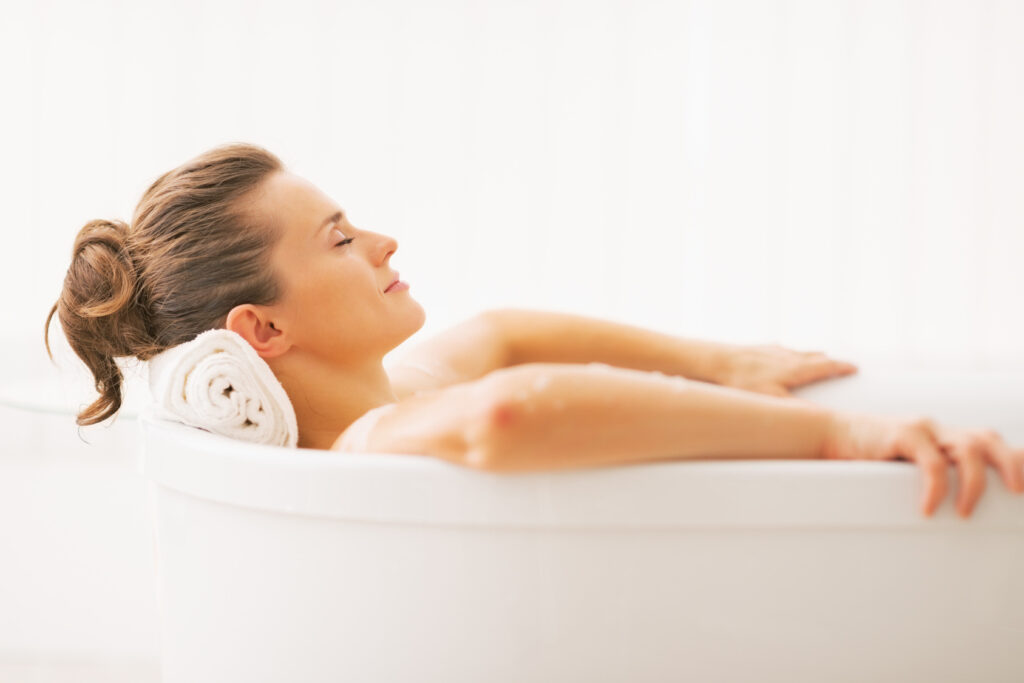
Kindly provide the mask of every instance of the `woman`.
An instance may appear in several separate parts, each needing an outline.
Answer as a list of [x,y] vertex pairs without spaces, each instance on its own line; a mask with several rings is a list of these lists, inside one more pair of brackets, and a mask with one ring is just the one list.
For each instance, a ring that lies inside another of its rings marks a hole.
[[100,397],[77,417],[80,425],[96,424],[119,410],[123,378],[114,358],[132,356],[145,360],[208,329],[227,328],[244,337],[272,369],[294,405],[301,447],[431,455],[462,465],[496,471],[524,471],[691,457],[745,458],[910,459],[922,466],[926,481],[921,511],[930,516],[946,494],[949,463],[960,470],[959,513],[967,518],[985,488],[985,465],[996,466],[1010,491],[1024,492],[1024,449],[1012,449],[992,430],[952,430],[924,418],[911,420],[837,412],[788,396],[784,388],[856,371],[853,365],[773,346],[739,347],[692,342],[608,322],[541,312],[498,310],[480,314],[414,349],[388,375],[382,358],[423,326],[425,314],[389,262],[398,245],[393,238],[353,226],[339,205],[308,181],[287,171],[278,157],[253,144],[227,144],[208,151],[159,177],[145,192],[129,224],[98,219],[85,225],[77,236],[61,296],[46,320],[46,349],[50,322],[56,312],[72,349],[92,371]]

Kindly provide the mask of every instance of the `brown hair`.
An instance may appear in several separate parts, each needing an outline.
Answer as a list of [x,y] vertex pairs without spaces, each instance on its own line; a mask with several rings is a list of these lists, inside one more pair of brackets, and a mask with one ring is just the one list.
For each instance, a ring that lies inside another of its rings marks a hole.
[[123,375],[114,358],[132,356],[144,361],[166,349],[188,341],[207,329],[222,328],[232,307],[244,303],[272,305],[281,293],[270,266],[270,253],[280,234],[248,211],[242,197],[255,190],[270,173],[285,169],[280,159],[262,147],[244,143],[230,143],[213,148],[161,175],[148,187],[136,207],[131,226],[122,221],[99,219],[87,222],[75,237],[71,260],[60,295],[45,321],[44,340],[51,361],[48,331],[55,312],[72,349],[91,371],[100,397],[77,415],[77,425],[92,425],[111,417],[121,408]]

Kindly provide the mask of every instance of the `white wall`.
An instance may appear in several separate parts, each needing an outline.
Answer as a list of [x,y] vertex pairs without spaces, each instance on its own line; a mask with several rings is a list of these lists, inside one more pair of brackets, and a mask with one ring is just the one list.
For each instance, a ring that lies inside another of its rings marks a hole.
[[[128,218],[143,189],[161,173],[213,145],[237,139],[263,144],[338,200],[357,225],[396,236],[401,246],[392,261],[429,315],[417,340],[484,308],[511,305],[590,314],[689,336],[817,349],[857,362],[861,353],[884,352],[916,363],[1024,369],[1024,318],[1020,314],[1024,232],[1024,4],[1015,1],[755,0],[526,0],[210,2],[10,1],[0,21],[2,237],[0,281],[7,309],[0,339],[10,361],[0,382],[31,376],[90,392],[90,379],[66,352],[58,369],[46,363],[41,344],[43,321],[61,286],[75,232],[92,217]],[[106,519],[91,506],[93,482],[63,487],[82,454],[64,451],[46,456],[67,524],[82,514],[99,530]],[[149,551],[135,527],[110,530],[112,542],[135,559],[116,565],[138,580]],[[48,524],[42,513],[0,523],[9,538],[32,538],[24,523]],[[25,448],[4,462],[6,476],[34,477]],[[0,581],[24,582],[29,572],[0,563]],[[145,626],[124,642],[142,652],[152,633]],[[154,614],[141,596],[120,614]],[[121,478],[121,495],[131,500],[141,479]],[[45,428],[74,433],[71,415]],[[89,579],[67,573],[76,588],[89,591]],[[64,551],[57,543],[38,562]],[[57,633],[54,648],[73,641]]]
[[51,2],[15,2],[0,26],[0,59],[7,85],[0,140],[7,161],[0,170],[6,218],[0,282],[11,295],[2,340],[38,340],[45,312],[58,294],[75,232],[94,216],[128,218],[144,187],[160,173],[214,144],[234,139],[264,143],[347,208],[356,224],[394,235],[401,245],[393,260],[429,313],[425,334],[471,312],[496,305],[534,306],[594,314],[683,334],[837,350],[849,345],[987,363],[1023,362],[1018,296],[1024,291],[1024,191],[1024,5],[1018,2],[755,1],[552,0],[407,2]]

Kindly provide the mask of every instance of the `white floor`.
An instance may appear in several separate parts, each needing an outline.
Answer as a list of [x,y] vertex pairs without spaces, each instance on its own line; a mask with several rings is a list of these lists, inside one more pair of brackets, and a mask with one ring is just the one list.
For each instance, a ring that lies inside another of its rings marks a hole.
[[58,658],[48,658],[37,656],[23,656],[5,655],[0,658],[0,683],[159,683],[161,679],[159,661],[155,659],[131,659],[113,660]]

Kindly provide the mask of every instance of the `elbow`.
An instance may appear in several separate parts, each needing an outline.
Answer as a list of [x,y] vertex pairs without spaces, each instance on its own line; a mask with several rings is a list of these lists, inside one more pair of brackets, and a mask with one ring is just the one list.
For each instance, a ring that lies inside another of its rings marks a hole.
[[484,409],[480,412],[465,440],[466,446],[464,465],[474,469],[494,472],[513,471],[508,445],[511,443],[510,434],[519,427],[523,409],[510,393],[501,389],[507,385],[502,381],[505,373],[493,373],[499,376],[493,377],[485,397],[480,399]]

